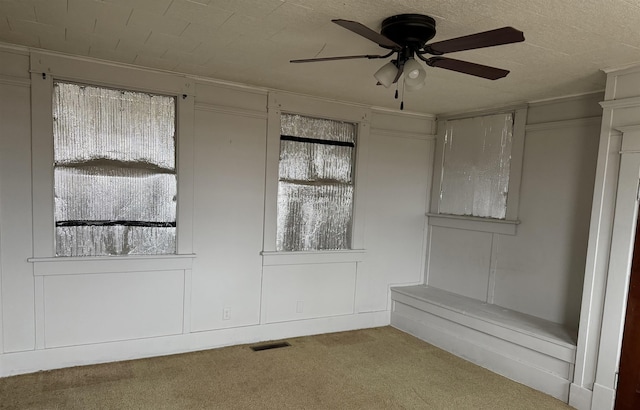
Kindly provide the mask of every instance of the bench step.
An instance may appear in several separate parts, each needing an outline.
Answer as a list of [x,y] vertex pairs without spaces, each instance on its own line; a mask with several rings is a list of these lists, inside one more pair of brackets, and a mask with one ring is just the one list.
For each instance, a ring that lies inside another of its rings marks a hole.
[[561,325],[542,319],[466,297],[423,285],[392,288],[392,300],[391,325],[472,362],[567,402],[569,385],[573,378],[576,344],[576,332]]

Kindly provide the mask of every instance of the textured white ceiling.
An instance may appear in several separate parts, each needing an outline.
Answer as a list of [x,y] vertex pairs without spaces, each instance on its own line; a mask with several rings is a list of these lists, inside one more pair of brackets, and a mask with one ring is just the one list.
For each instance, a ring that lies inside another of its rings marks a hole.
[[524,32],[526,42],[486,49],[451,53],[451,57],[512,70],[507,78],[491,81],[436,68],[427,68],[427,85],[422,89],[405,95],[406,110],[438,114],[603,90],[605,77],[600,69],[640,63],[640,0],[377,0],[373,2],[364,0],[0,0],[0,41],[255,85],[398,109],[393,89],[376,86],[373,74],[385,61],[379,60],[353,60],[290,65],[290,59],[357,54],[377,54],[384,49],[330,22],[337,18],[359,21],[378,32],[384,17],[404,13],[420,13],[435,17],[437,24],[437,41],[510,25]]

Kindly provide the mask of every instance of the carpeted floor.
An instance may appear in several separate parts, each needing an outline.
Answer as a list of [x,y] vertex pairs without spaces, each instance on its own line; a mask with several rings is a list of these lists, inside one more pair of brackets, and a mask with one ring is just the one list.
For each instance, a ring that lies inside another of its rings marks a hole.
[[290,347],[255,352],[245,345],[171,356],[64,369],[0,379],[0,408],[5,409],[439,409],[510,409],[571,409],[567,405],[549,396],[485,370],[391,327],[355,331],[289,339]]

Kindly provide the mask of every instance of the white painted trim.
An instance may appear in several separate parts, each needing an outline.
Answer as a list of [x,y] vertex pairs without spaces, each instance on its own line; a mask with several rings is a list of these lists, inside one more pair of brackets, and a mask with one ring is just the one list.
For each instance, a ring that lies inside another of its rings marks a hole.
[[640,65],[636,62],[637,63],[632,63],[620,66],[615,67],[611,67],[602,69],[603,72],[616,76],[628,74],[638,72],[640,72]]
[[520,193],[520,188],[522,180],[522,172],[524,157],[524,149],[526,132],[525,129],[527,119],[528,109],[526,105],[515,110],[513,121],[512,145],[507,199],[505,217],[508,220],[517,220],[519,211]]
[[507,235],[515,235],[517,231],[517,226],[521,222],[518,220],[504,220],[465,216],[442,214],[427,213],[428,221],[429,225],[443,227],[466,230],[497,233]]
[[508,235],[515,235],[519,208],[521,180],[524,155],[525,131],[527,116],[527,105],[518,105],[501,110],[491,111],[482,111],[475,113],[468,113],[450,117],[439,117],[437,125],[436,149],[435,153],[431,202],[430,207],[431,213],[427,216],[447,217],[440,213],[440,198],[443,172],[444,152],[444,142],[447,120],[469,118],[481,115],[490,115],[509,112],[513,113],[512,151],[509,176],[509,181],[505,217],[507,223],[514,223],[513,229],[508,229],[504,227],[497,227],[493,224],[479,224],[474,222],[484,222],[489,218],[474,218],[465,229],[463,222],[446,222],[439,218],[435,223],[446,224],[454,223],[454,228],[507,234]]
[[193,249],[193,204],[194,196],[193,167],[194,149],[195,83],[181,75],[146,70],[120,64],[102,62],[86,58],[65,56],[60,54],[34,51],[31,55],[32,159],[33,225],[34,248],[33,255],[35,259],[51,257],[55,254],[54,204],[52,114],[52,102],[53,78],[71,81],[84,81],[92,84],[158,93],[168,93],[176,98],[176,149],[178,188],[177,231],[177,254],[191,254]]
[[497,270],[498,260],[498,238],[494,232],[491,236],[491,240],[490,263],[488,277],[486,302],[493,305],[495,298],[495,287]]
[[[610,127],[613,115],[613,110],[607,108],[603,113],[594,188],[584,280],[576,357],[576,365],[574,375],[574,383],[587,389],[592,389],[596,376],[596,370],[602,324],[603,308],[606,290],[606,280],[610,255],[609,255],[613,225],[613,218],[618,180],[620,157],[619,153],[622,142],[622,136],[617,132],[613,132]],[[609,78],[608,87],[612,83]]]
[[35,314],[35,349],[44,349],[46,344],[45,343],[45,313],[44,298],[45,294],[44,283],[44,277],[36,277],[34,280],[34,292]]
[[[620,162],[620,166],[609,261],[604,307],[596,374],[596,384],[608,389],[615,390],[615,377],[619,365],[631,267],[638,210],[637,188],[640,177],[640,154],[635,153],[629,154],[623,154]],[[630,145],[626,140],[631,139],[631,145],[635,146],[640,138],[640,132],[628,133],[623,134],[623,145]],[[594,403],[596,399],[594,386]]]
[[191,328],[192,294],[192,269],[185,269],[184,274],[184,283],[183,306],[183,333],[186,334],[191,332]]
[[170,255],[138,255],[103,257],[87,257],[29,258],[28,261],[34,263],[34,276],[85,274],[93,274],[117,272],[135,272],[150,271],[191,269],[196,254],[174,254]]
[[33,257],[50,257],[55,255],[54,206],[54,154],[52,106],[53,80],[50,75],[43,76],[37,73],[32,73],[31,98],[32,164],[33,241]]
[[365,260],[366,251],[363,249],[358,250],[346,250],[324,251],[310,251],[288,252],[277,252],[265,251],[261,252],[263,259],[263,266],[293,265],[306,264],[344,263],[354,262],[360,262]]
[[569,395],[569,399],[568,404],[578,410],[591,410],[592,396],[594,392],[574,383],[570,385]]
[[29,55],[29,49],[28,47],[4,42],[0,42],[0,51],[12,52],[13,53],[21,55]]
[[536,107],[559,103],[564,102],[583,100],[585,96],[591,95],[600,94],[604,93],[604,89],[600,90],[582,93],[572,94],[564,96],[558,97],[554,97],[528,101],[529,107]]
[[615,390],[597,383],[594,386],[593,390],[591,406],[591,410],[613,410],[615,402]]
[[436,136],[432,134],[425,133],[425,134],[420,133],[397,130],[378,128],[371,128],[370,134],[373,134],[384,137],[399,138],[411,139],[418,140],[435,140]]
[[277,200],[279,168],[280,134],[281,116],[282,112],[273,95],[269,93],[268,102],[267,139],[265,165],[265,188],[264,192],[265,202],[264,201],[263,251],[272,252],[276,252],[277,222]]
[[26,87],[30,87],[31,85],[31,80],[28,78],[15,77],[6,75],[0,75],[0,84],[18,86]]
[[371,109],[373,113],[397,115],[397,116],[414,118],[434,120],[436,119],[436,115],[434,114],[400,110],[390,108],[386,107],[374,106]]
[[[616,130],[624,134],[636,133],[640,133],[640,125],[633,125],[629,126],[626,126],[616,127]],[[629,150],[625,148],[629,143],[636,142],[635,140],[630,142],[628,137],[627,141],[623,141],[623,146],[622,151],[626,151]]]
[[374,312],[325,318],[223,329],[185,334],[114,342],[46,349],[0,355],[0,377],[60,368],[126,360],[204,350],[233,345],[255,343],[270,340],[280,340],[302,336],[384,326],[388,325],[390,320],[388,311]]
[[277,206],[278,174],[280,139],[280,117],[283,112],[357,123],[358,127],[356,145],[352,238],[351,248],[356,250],[365,248],[364,243],[364,232],[366,211],[365,194],[365,188],[368,158],[368,146],[369,142],[371,110],[359,105],[340,103],[318,98],[309,98],[289,93],[271,92],[268,97],[267,143],[266,154],[264,221],[263,252],[276,252]]
[[623,108],[636,107],[640,106],[640,97],[630,97],[626,98],[612,100],[607,100],[600,103],[601,107],[605,109],[614,109]]
[[93,84],[113,87],[115,85],[128,89],[160,93],[167,93],[171,95],[193,95],[195,91],[195,84],[193,80],[181,74],[164,72],[156,70],[143,69],[136,66],[97,60],[85,57],[73,56],[67,56],[55,53],[40,51],[32,51],[30,62],[30,71],[34,73],[52,75],[59,79],[74,81],[83,81]]
[[590,117],[577,119],[556,121],[539,123],[531,124],[526,125],[525,130],[528,134],[530,132],[552,130],[562,128],[571,128],[593,126],[600,125],[602,120],[601,115],[596,117]]
[[430,212],[433,214],[437,214],[439,210],[440,197],[443,173],[444,149],[445,149],[444,142],[446,127],[446,121],[440,119],[437,123],[437,128],[435,149],[433,171],[431,190]]
[[194,184],[195,128],[195,96],[185,94],[176,98],[177,104],[176,111],[177,124],[176,147],[177,195],[176,236],[176,254],[193,254],[193,242],[194,196],[195,188]]
[[250,118],[267,119],[268,115],[267,111],[262,111],[233,107],[229,107],[210,103],[196,102],[195,109],[199,111],[206,111],[226,114]]
[[353,215],[352,213],[352,239],[351,248],[357,250],[366,248],[365,239],[366,214],[367,180],[369,161],[370,125],[369,121],[371,114],[370,110],[362,113],[362,121],[358,123],[358,130],[356,144],[356,154],[354,174]]
[[250,93],[258,95],[266,96],[271,89],[254,85],[239,83],[197,75],[191,74],[187,74],[186,77],[193,79],[197,83],[204,85],[210,85],[231,90],[236,90],[241,91],[246,93]]
[[280,90],[270,90],[269,95],[269,105],[276,104],[285,112],[306,115],[311,115],[321,113],[324,118],[355,122],[362,121],[371,117],[371,107],[365,104],[335,100],[321,97]]
[[441,114],[437,116],[437,120],[440,121],[454,120],[470,118],[481,116],[492,115],[497,114],[514,112],[522,110],[527,110],[529,104],[523,103],[519,104],[516,104],[472,111],[452,113],[447,113]]

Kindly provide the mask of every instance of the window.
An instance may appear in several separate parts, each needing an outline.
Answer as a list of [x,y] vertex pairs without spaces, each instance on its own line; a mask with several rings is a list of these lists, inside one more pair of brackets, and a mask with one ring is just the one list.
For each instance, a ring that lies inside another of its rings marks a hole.
[[507,212],[507,198],[509,190],[514,118],[513,113],[499,114],[447,121],[444,136],[444,148],[440,189],[439,213],[466,216],[500,219],[505,219]]
[[276,251],[333,250],[351,249],[353,204],[354,200],[354,165],[357,124],[283,113],[280,117],[280,147],[277,204]]
[[141,254],[176,254],[176,224],[177,188],[175,137],[176,131],[176,101],[174,97],[55,81],[53,87],[54,185],[55,256],[87,256]]

